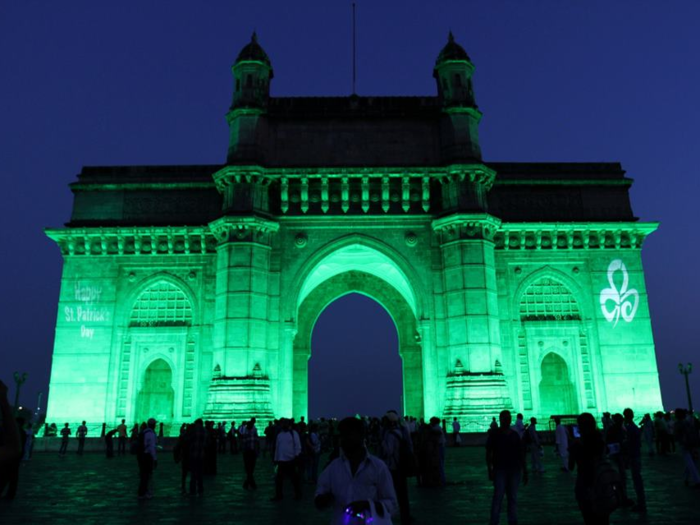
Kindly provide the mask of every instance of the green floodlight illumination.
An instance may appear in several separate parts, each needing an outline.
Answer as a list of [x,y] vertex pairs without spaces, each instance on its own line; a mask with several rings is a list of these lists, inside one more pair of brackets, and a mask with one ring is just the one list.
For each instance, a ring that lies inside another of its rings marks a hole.
[[339,249],[326,257],[314,267],[305,280],[298,297],[297,308],[309,294],[323,282],[339,274],[351,271],[360,271],[371,274],[385,281],[396,289],[403,296],[416,316],[416,302],[413,290],[404,272],[389,258],[376,250],[360,244],[354,244]]
[[[173,433],[181,423],[201,416],[218,421],[308,416],[308,372],[313,326],[324,309],[338,297],[353,292],[369,295],[387,310],[396,327],[403,376],[404,412],[416,417],[458,417],[465,431],[483,431],[497,412],[508,407],[543,420],[565,413],[619,411],[628,406],[644,414],[662,408],[652,329],[641,254],[642,244],[658,225],[634,220],[627,193],[631,183],[618,164],[482,164],[471,61],[451,35],[436,64],[437,98],[351,99],[271,98],[272,63],[254,34],[233,65],[234,91],[229,114],[230,140],[225,167],[90,168],[72,186],[75,198],[71,223],[64,229],[47,229],[64,258],[47,412],[48,422],[99,425],[156,417]],[[425,151],[398,151],[402,148],[421,148],[418,139],[425,136]],[[213,180],[199,176],[211,168]]]

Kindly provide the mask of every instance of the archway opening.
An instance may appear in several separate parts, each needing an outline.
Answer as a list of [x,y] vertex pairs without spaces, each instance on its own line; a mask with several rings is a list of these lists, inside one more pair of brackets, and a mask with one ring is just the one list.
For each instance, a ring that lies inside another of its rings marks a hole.
[[143,385],[138,395],[137,406],[138,421],[141,422],[153,417],[159,422],[168,423],[172,420],[173,416],[174,398],[174,391],[172,387],[172,371],[169,365],[162,359],[157,359],[149,365],[144,374]]
[[568,367],[564,359],[554,352],[550,352],[544,358],[541,365],[540,400],[542,414],[546,417],[554,415],[572,415],[578,413],[578,404],[576,398],[574,385],[570,379]]
[[399,352],[399,343],[396,326],[388,312],[375,300],[357,293],[351,293],[335,300],[323,310],[313,328],[309,366],[309,414],[310,418],[329,417],[341,418],[350,415],[380,415],[390,408],[402,412],[402,362]]

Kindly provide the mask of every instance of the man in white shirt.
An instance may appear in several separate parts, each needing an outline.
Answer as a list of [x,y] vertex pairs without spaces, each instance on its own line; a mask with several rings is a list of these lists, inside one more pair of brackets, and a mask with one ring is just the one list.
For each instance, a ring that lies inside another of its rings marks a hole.
[[333,505],[333,514],[330,525],[344,525],[349,515],[364,515],[366,522],[369,517],[373,506],[377,517],[383,518],[390,523],[390,517],[398,507],[391,475],[385,463],[369,454],[365,446],[365,430],[362,421],[354,418],[347,418],[339,423],[340,441],[340,456],[331,462],[321,475],[318,482],[315,499],[316,506],[320,509]]
[[568,450],[568,435],[565,426],[561,424],[561,417],[555,417],[556,428],[555,429],[555,440],[557,451],[562,463],[561,470],[569,473],[568,459],[569,455]]
[[295,499],[301,499],[301,483],[298,470],[298,459],[301,453],[301,442],[298,434],[295,430],[291,428],[291,422],[287,419],[281,419],[282,428],[277,436],[276,443],[274,461],[277,466],[277,472],[275,480],[275,495],[270,501],[280,501],[283,497],[283,484],[285,476],[291,478],[294,487]]

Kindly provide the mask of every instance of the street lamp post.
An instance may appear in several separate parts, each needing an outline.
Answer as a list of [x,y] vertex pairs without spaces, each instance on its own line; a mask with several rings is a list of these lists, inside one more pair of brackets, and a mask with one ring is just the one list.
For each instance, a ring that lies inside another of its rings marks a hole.
[[41,409],[41,403],[43,395],[43,392],[39,392],[37,402],[36,414],[38,415],[40,413]]
[[692,363],[688,363],[686,367],[681,363],[677,366],[679,367],[679,371],[685,378],[685,382],[686,390],[688,401],[688,407],[691,413],[693,412],[693,408],[690,388],[689,385],[689,380],[688,376],[692,371]]
[[16,384],[16,389],[14,407],[15,413],[18,409],[19,405],[19,398],[21,386],[26,380],[28,375],[26,372],[20,373],[16,371],[14,373],[14,380]]

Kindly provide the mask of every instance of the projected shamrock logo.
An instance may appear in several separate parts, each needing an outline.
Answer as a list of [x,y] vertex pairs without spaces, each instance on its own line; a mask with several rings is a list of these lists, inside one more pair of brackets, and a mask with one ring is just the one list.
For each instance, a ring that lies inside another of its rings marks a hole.
[[[612,261],[608,267],[607,276],[610,287],[602,290],[600,294],[600,303],[603,315],[608,322],[612,322],[615,328],[620,318],[629,323],[633,320],[639,305],[639,292],[635,289],[628,289],[629,281],[629,276],[625,265],[620,258]],[[620,289],[617,288],[615,282],[615,275],[618,271],[622,273],[622,283]]]

